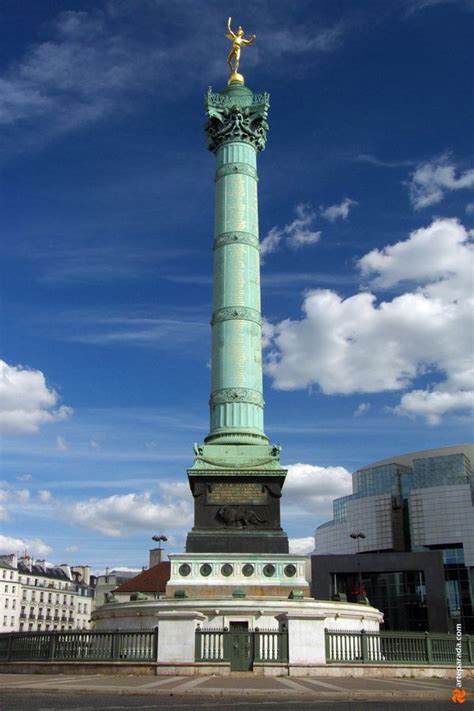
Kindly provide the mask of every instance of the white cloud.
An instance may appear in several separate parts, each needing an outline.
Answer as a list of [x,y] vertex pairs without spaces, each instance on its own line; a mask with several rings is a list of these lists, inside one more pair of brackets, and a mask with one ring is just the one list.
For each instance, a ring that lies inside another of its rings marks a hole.
[[26,474],[22,475],[18,475],[16,478],[17,481],[31,481],[33,478],[34,477],[30,474]]
[[369,411],[371,407],[370,403],[365,402],[361,402],[358,406],[354,412],[354,417],[359,417],[364,415]]
[[30,491],[27,489],[23,489],[21,490],[16,490],[15,493],[16,497],[18,501],[21,505],[25,505],[29,502],[30,498]]
[[445,196],[446,192],[474,187],[474,169],[467,170],[456,177],[456,167],[452,162],[449,155],[445,154],[419,165],[411,176],[411,180],[408,186],[411,203],[416,210],[441,202]]
[[38,493],[38,497],[41,503],[47,503],[51,501],[52,495],[50,491],[46,490],[40,490]]
[[289,538],[289,550],[290,554],[297,555],[307,555],[313,551],[315,546],[313,536],[307,536],[309,537],[297,538]]
[[321,215],[326,219],[331,222],[335,222],[339,218],[344,220],[348,217],[350,209],[358,204],[357,202],[347,197],[341,201],[341,203],[332,205],[325,208],[322,205],[320,208]]
[[84,527],[98,531],[104,535],[117,537],[127,534],[141,531],[146,532],[186,527],[192,524],[192,515],[191,504],[189,500],[178,500],[154,503],[149,492],[141,494],[133,493],[122,495],[115,495],[101,499],[95,498],[78,502],[66,508],[66,516],[68,521]]
[[79,552],[80,548],[79,547],[75,545],[72,545],[67,547],[63,550],[68,553],[72,553]]
[[324,394],[371,393],[409,388],[420,375],[429,379],[428,384],[406,393],[395,411],[399,414],[421,414],[433,423],[447,412],[465,412],[474,390],[472,364],[473,303],[469,270],[473,252],[468,233],[456,220],[437,220],[427,228],[414,231],[407,240],[381,250],[374,250],[360,259],[359,268],[363,274],[372,278],[371,287],[393,287],[408,279],[417,281],[422,285],[378,304],[375,296],[368,292],[361,292],[344,299],[332,290],[315,290],[307,292],[303,305],[303,319],[297,320],[287,319],[273,326],[272,341],[266,360],[266,371],[273,379],[274,388],[292,390],[318,385]]
[[65,440],[62,436],[57,436],[56,438],[55,449],[62,452],[67,451],[68,447],[67,444]]
[[39,538],[27,538],[23,539],[10,537],[5,535],[0,535],[0,553],[7,554],[13,553],[15,552],[22,553],[26,550],[30,554],[36,557],[47,556],[52,552],[52,548]]
[[363,256],[358,263],[362,276],[371,279],[370,286],[376,289],[391,288],[404,281],[413,281],[423,287],[423,293],[432,298],[440,298],[451,301],[469,296],[472,289],[472,261],[474,251],[470,233],[456,219],[437,219],[430,226],[413,231],[408,239],[386,247],[381,250],[375,249]]
[[283,242],[292,249],[297,249],[318,242],[321,236],[321,231],[315,231],[310,228],[315,218],[315,214],[308,205],[302,204],[298,204],[295,209],[297,218],[282,228],[277,227],[273,227],[261,243],[261,251],[262,255],[274,252],[280,247]]
[[64,420],[72,414],[72,408],[64,406],[58,407],[59,396],[54,389],[48,387],[44,374],[40,371],[28,369],[20,365],[13,367],[0,359],[0,431],[7,433],[36,433],[43,424]]
[[297,463],[288,466],[288,472],[285,483],[282,504],[285,514],[289,517],[300,517],[303,512],[313,516],[331,516],[333,499],[351,493],[351,475],[346,469],[340,466],[323,467],[304,463]]

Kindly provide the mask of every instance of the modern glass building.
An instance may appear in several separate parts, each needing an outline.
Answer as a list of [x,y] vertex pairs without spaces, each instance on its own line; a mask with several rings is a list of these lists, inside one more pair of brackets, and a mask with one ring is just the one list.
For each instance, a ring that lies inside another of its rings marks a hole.
[[[385,627],[391,629],[454,629],[459,621],[465,632],[474,633],[474,480],[471,464],[474,459],[474,445],[463,445],[407,454],[377,462],[353,473],[353,494],[335,500],[333,504],[333,519],[317,528],[315,535],[315,554],[312,561],[315,598],[341,596],[353,601],[360,595],[360,580],[371,603],[385,613]],[[439,571],[442,575],[444,610],[440,609],[438,594],[432,587],[440,585]],[[366,537],[354,539],[349,535],[359,531]]]

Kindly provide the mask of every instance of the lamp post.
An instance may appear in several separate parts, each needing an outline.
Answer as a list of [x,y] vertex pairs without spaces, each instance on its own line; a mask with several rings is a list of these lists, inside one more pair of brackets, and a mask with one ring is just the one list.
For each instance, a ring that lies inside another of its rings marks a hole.
[[152,540],[158,542],[158,548],[161,552],[161,542],[165,542],[168,540],[167,537],[162,534],[160,534],[152,537]]
[[357,597],[365,597],[365,591],[363,586],[362,579],[360,561],[359,552],[360,554],[360,539],[365,539],[366,535],[362,531],[349,533],[352,539],[357,541],[357,562],[358,578],[358,582]]

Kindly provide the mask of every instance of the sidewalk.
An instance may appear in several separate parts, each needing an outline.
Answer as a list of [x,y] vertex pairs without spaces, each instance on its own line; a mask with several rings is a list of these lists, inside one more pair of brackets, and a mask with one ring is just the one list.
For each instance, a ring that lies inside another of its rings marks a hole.
[[[89,693],[101,693],[127,695],[208,695],[285,698],[299,696],[316,699],[359,700],[415,699],[449,701],[454,685],[453,680],[437,679],[415,679],[321,678],[257,677],[235,673],[230,677],[182,677],[118,676],[92,675],[79,676],[67,675],[40,675],[0,674],[0,691],[32,692]],[[474,700],[474,683],[468,680],[465,685],[469,700]]]

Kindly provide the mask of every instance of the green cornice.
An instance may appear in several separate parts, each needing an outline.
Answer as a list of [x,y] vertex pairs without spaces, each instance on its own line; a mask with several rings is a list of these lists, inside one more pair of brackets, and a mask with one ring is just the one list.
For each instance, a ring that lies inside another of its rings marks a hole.
[[269,127],[267,122],[269,105],[269,95],[265,93],[255,95],[245,87],[229,87],[219,94],[215,94],[209,89],[205,102],[207,123],[205,127],[208,149],[214,153],[227,142],[240,141],[251,144],[256,150],[261,151],[265,148],[267,131]]

